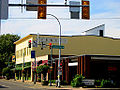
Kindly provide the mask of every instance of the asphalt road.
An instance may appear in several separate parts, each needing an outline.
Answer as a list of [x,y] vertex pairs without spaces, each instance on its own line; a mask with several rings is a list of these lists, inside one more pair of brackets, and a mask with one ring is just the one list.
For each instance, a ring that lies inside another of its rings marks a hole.
[[73,88],[69,87],[65,88],[67,87],[57,88],[54,86],[53,87],[47,86],[45,87],[38,84],[35,84],[32,82],[25,83],[27,82],[24,83],[20,81],[15,81],[0,79],[0,90],[120,90],[120,88]]
[[[24,82],[15,82],[3,80],[0,79],[0,90],[37,90],[39,89],[34,88],[36,89],[32,88],[29,88],[31,86],[32,87],[33,85],[31,83],[31,85],[23,83]],[[40,89],[39,90],[44,90],[42,88]]]

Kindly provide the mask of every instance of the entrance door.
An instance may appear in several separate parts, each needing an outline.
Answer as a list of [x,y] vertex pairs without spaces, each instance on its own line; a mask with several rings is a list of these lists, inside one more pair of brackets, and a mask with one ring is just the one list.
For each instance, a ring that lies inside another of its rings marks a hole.
[[69,78],[71,82],[77,73],[77,66],[69,66],[69,76],[70,74]]

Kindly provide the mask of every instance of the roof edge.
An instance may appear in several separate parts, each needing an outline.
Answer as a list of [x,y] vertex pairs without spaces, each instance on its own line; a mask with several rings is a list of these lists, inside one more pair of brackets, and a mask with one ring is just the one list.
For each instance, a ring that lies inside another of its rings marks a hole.
[[32,36],[30,33],[28,36],[27,34],[27,36],[22,38],[15,42],[13,43],[16,44],[25,39]]

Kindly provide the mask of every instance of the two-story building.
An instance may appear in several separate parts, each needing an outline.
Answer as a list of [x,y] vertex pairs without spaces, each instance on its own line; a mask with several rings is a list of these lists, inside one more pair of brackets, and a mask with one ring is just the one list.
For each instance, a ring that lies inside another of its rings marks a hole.
[[[89,35],[85,36],[77,35],[65,36],[61,36],[61,42],[64,47],[64,49],[61,49],[61,61],[64,65],[62,67],[62,72],[61,79],[69,82],[74,76],[76,74],[83,74],[85,77],[90,78],[98,78],[100,77],[103,78],[107,77],[101,74],[107,72],[106,76],[107,75],[111,75],[110,77],[114,78],[120,74],[119,70],[120,56],[120,39],[115,39],[101,36],[101,32],[99,37],[99,35],[91,36]],[[48,62],[51,58],[50,57],[51,53],[48,45],[50,44],[48,43],[52,43],[52,45],[59,45],[59,36],[55,35],[43,35],[31,34],[19,40],[14,43],[16,46],[15,50],[16,52],[16,73],[17,79],[21,79],[23,67],[22,67],[24,64],[25,75],[25,79],[28,80],[33,80],[33,71],[34,63],[35,59],[31,58],[31,51],[33,50],[35,51],[36,61],[38,66],[39,63],[37,62],[41,61],[41,65],[46,64],[44,63],[48,64]],[[59,50],[57,49],[53,49],[53,57],[55,60],[53,66],[54,67],[52,79],[57,79],[57,63],[59,52]],[[30,39],[32,43],[32,44],[31,48],[28,48]],[[42,51],[41,49],[41,45],[42,43],[47,45],[44,45]],[[37,39],[39,45],[36,46],[34,42],[36,42]]]

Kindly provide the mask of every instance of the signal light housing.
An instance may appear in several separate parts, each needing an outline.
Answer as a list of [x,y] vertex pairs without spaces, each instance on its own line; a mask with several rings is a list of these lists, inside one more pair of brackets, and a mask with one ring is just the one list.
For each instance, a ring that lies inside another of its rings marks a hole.
[[[46,19],[46,13],[47,9],[46,11],[46,6],[42,6],[38,7],[38,19]],[[47,4],[47,0],[38,0],[38,3],[41,4]]]
[[31,40],[29,40],[28,43],[28,48],[31,48]]
[[52,43],[49,43],[49,49],[53,48],[52,47]]
[[82,19],[90,19],[90,3],[89,1],[82,0],[82,5],[89,5],[88,7],[82,7]]

